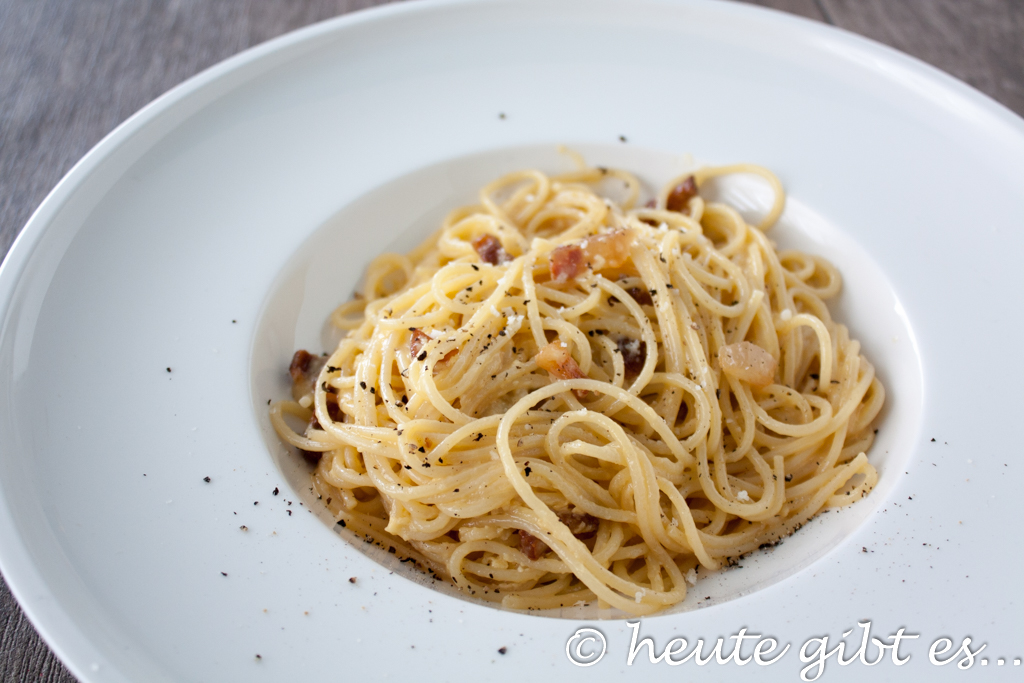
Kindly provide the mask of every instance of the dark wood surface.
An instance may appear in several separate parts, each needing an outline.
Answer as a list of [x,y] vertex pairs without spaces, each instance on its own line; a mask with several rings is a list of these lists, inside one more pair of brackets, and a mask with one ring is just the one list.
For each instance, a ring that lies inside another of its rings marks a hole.
[[[0,0],[0,255],[4,254],[35,208],[76,161],[122,121],[160,94],[196,73],[248,47],[311,23],[384,2],[376,0]],[[867,36],[917,57],[961,79],[1024,116],[1024,0],[740,0],[828,23]],[[76,681],[47,648],[19,608],[4,583],[0,581],[0,681],[37,681],[69,683]]]

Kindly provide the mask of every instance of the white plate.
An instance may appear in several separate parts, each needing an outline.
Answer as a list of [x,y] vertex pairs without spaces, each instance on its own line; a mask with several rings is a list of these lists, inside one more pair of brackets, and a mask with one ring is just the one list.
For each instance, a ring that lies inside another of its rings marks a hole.
[[[840,312],[881,370],[891,396],[873,457],[884,473],[876,492],[842,514],[832,514],[777,549],[699,586],[686,606],[642,622],[660,650],[671,636],[714,640],[747,628],[793,646],[770,667],[708,664],[702,675],[799,680],[801,645],[813,636],[837,638],[866,618],[879,638],[902,628],[921,637],[900,647],[907,666],[884,662],[869,672],[877,678],[955,678],[959,670],[929,664],[927,647],[940,636],[986,644],[987,679],[1020,674],[1022,585],[1013,579],[1022,554],[1012,532],[1021,466],[1015,459],[1023,369],[1017,360],[1024,212],[1024,121],[980,94],[923,64],[857,37],[787,16],[722,2],[583,2],[417,3],[351,15],[297,32],[237,56],[178,87],[121,126],[74,168],[32,217],[0,270],[0,445],[0,564],[17,598],[57,654],[85,681],[248,681],[416,675],[427,680],[522,680],[523,675],[594,681],[632,669],[649,679],[680,680],[697,675],[692,660],[680,669],[627,661],[631,629],[597,614],[538,617],[481,606],[395,575],[342,539],[309,508],[302,480],[267,432],[264,403],[281,384],[281,364],[296,345],[315,345],[332,292],[344,299],[370,255],[411,241],[435,217],[496,172],[536,163],[556,171],[555,143],[573,144],[594,162],[627,166],[654,184],[688,152],[711,162],[753,161],[777,171],[794,200],[779,238],[834,259],[847,281]],[[609,649],[595,667],[577,668],[566,658],[566,640],[585,625],[603,630]],[[864,664],[838,667],[833,658],[821,680],[859,680]],[[757,207],[758,193],[740,184],[724,188]],[[317,267],[334,244],[333,273]]]

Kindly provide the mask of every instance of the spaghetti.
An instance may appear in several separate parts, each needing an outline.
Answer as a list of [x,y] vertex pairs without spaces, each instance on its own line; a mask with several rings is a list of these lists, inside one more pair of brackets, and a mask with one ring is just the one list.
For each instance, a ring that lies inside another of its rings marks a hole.
[[[846,505],[869,493],[878,477],[867,456],[885,391],[845,327],[833,321],[825,301],[840,292],[840,273],[823,259],[795,251],[777,252],[765,233],[782,213],[785,197],[778,179],[764,168],[746,165],[702,169],[668,184],[655,201],[636,207],[641,183],[625,171],[586,167],[580,160],[577,171],[553,178],[533,169],[510,174],[482,188],[478,205],[452,211],[436,235],[408,255],[383,254],[367,270],[362,295],[336,309],[331,320],[348,333],[323,363],[300,351],[292,362],[294,400],[273,404],[270,419],[283,440],[319,458],[312,483],[344,527],[392,547],[473,596],[523,610],[596,603],[645,615],[681,602],[700,569],[714,570],[790,534],[824,508]],[[698,188],[712,177],[738,172],[761,174],[776,190],[773,207],[756,228],[727,205],[703,200]],[[601,196],[617,187],[618,202]]]

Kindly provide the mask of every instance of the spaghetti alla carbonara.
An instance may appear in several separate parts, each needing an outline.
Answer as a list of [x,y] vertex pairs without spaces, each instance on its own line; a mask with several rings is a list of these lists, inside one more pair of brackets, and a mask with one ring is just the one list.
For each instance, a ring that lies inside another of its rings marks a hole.
[[[293,399],[273,404],[270,417],[281,438],[317,461],[312,484],[343,527],[391,547],[471,595],[523,610],[594,603],[646,615],[680,602],[697,577],[790,534],[824,508],[849,504],[870,492],[878,476],[866,456],[885,394],[871,366],[844,326],[833,321],[825,302],[840,292],[840,274],[825,259],[795,251],[777,251],[765,234],[782,213],[785,197],[776,176],[756,165],[705,168],[670,182],[655,199],[639,207],[640,182],[626,171],[587,167],[580,159],[577,171],[552,178],[534,169],[512,173],[483,187],[477,205],[455,209],[431,238],[408,255],[384,254],[370,264],[360,296],[336,309],[331,321],[347,333],[325,358],[299,351],[292,360]],[[734,208],[702,199],[700,186],[715,176],[739,172],[760,174],[775,188],[774,205],[758,226],[749,225]]]

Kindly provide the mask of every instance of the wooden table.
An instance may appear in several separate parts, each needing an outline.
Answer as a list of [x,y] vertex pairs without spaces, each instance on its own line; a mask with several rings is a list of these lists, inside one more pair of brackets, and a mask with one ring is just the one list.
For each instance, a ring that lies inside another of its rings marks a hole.
[[[0,4],[0,254],[4,254],[35,208],[71,166],[113,128],[157,96],[201,70],[244,49],[291,30],[350,11],[385,3],[380,0],[184,0],[172,4],[156,0],[7,0]],[[1024,116],[1024,1],[1009,0],[741,0],[835,25],[898,48],[958,77]],[[0,681],[37,681],[73,683],[74,679],[47,648],[19,608],[4,583],[0,582]]]

